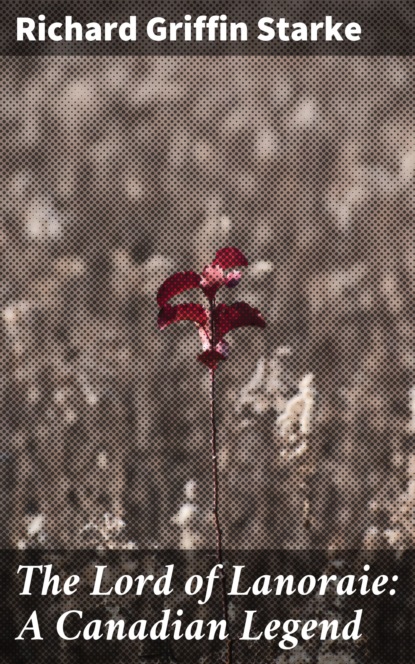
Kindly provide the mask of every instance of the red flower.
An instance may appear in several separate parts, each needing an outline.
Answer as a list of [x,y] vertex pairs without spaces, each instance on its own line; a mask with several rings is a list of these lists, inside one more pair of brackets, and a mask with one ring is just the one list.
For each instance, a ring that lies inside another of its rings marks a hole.
[[[237,286],[242,276],[241,272],[233,268],[248,266],[248,261],[240,250],[235,247],[227,247],[218,251],[212,263],[203,269],[201,276],[192,271],[177,273],[168,278],[160,287],[157,296],[157,301],[160,308],[158,319],[158,328],[163,329],[171,324],[185,320],[193,321],[197,326],[202,343],[203,351],[197,358],[212,370],[216,369],[219,362],[226,359],[228,354],[228,345],[224,338],[227,333],[234,329],[244,326],[255,326],[264,328],[266,323],[258,310],[243,302],[237,302],[231,305],[222,304],[216,305],[215,298],[218,291],[222,286],[230,288]],[[188,303],[171,306],[169,302],[175,296],[193,288],[200,288],[209,301],[209,307],[205,308],[200,304]]]

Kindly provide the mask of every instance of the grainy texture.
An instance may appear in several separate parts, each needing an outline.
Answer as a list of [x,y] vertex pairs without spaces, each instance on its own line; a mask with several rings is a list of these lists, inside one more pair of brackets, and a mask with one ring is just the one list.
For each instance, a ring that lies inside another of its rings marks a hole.
[[415,367],[414,334],[415,239],[413,222],[415,150],[413,58],[109,58],[3,58],[1,62],[1,262],[3,455],[13,460],[15,480],[6,519],[11,527],[10,546],[86,547],[91,528],[111,543],[124,521],[123,545],[174,547],[211,546],[214,533],[210,515],[211,488],[209,439],[208,372],[194,360],[199,344],[190,322],[158,333],[156,288],[174,270],[203,269],[220,246],[239,246],[251,261],[236,296],[260,308],[269,323],[265,332],[237,331],[239,342],[217,374],[222,523],[225,547],[380,547],[413,544],[414,410],[410,397]]

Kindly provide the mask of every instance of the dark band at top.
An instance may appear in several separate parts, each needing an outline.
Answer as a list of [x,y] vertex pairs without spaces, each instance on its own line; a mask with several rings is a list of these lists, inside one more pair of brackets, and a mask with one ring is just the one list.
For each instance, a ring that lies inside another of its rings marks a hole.
[[219,2],[150,1],[136,2],[129,0],[113,3],[104,1],[84,3],[77,0],[58,2],[25,1],[2,3],[2,19],[0,25],[0,55],[7,55],[220,55],[288,55],[413,55],[415,51],[415,5],[409,0],[380,0],[376,2],[349,0],[294,0],[290,2],[273,2],[262,0],[254,3],[229,1]]

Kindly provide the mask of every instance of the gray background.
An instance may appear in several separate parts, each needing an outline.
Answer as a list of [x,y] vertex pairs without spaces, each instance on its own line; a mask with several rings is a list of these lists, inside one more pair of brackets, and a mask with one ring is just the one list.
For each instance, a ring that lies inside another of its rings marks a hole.
[[[218,374],[221,511],[226,547],[383,547],[413,544],[415,406],[410,411],[415,365],[414,331],[415,243],[413,224],[415,150],[413,58],[312,58],[58,57],[1,59],[1,336],[2,464],[12,484],[3,491],[3,538],[9,546],[88,546],[90,533],[113,546],[212,547],[208,372],[195,361],[200,342],[190,322],[159,333],[156,327],[156,292],[163,279],[177,269],[203,269],[220,246],[236,245],[249,257],[250,267],[234,296],[262,309],[268,328],[233,332],[231,355]],[[307,375],[314,374],[304,397],[314,406],[309,426],[301,428],[301,411],[283,431],[279,417]]]

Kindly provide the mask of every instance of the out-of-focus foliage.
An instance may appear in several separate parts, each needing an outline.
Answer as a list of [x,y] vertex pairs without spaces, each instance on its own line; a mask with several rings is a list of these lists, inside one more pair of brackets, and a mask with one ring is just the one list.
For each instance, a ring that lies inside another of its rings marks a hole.
[[4,58],[1,63],[1,265],[3,450],[16,466],[10,516],[12,545],[83,546],[88,523],[98,531],[105,513],[126,521],[126,540],[141,546],[207,546],[212,540],[206,370],[193,362],[198,342],[184,325],[174,337],[156,333],[154,292],[174,270],[203,269],[218,246],[238,245],[251,261],[237,296],[259,308],[269,324],[261,336],[238,331],[239,341],[219,375],[220,466],[225,546],[380,546],[412,543],[413,424],[410,396],[415,371],[414,320],[415,259],[414,202],[415,136],[413,109],[414,63],[412,58],[132,58]]

